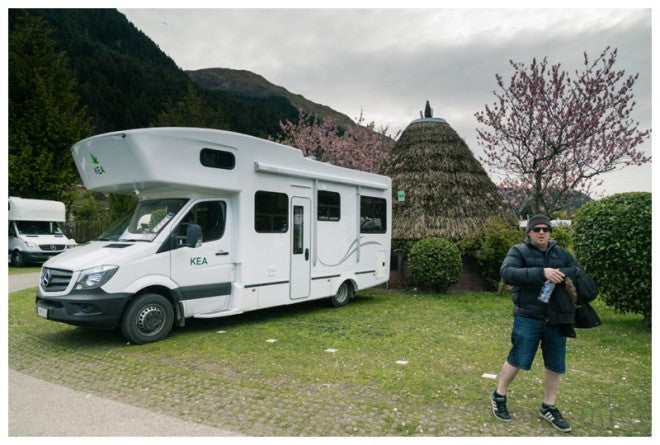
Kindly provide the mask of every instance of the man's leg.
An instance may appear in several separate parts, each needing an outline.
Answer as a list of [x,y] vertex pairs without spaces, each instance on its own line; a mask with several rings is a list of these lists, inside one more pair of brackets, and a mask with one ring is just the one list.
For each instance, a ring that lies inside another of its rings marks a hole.
[[513,420],[506,406],[506,393],[509,385],[516,375],[519,369],[509,364],[507,359],[502,367],[502,371],[501,371],[497,389],[491,396],[491,403],[494,416],[500,420],[507,422]]
[[567,421],[563,417],[559,409],[555,405],[556,400],[557,398],[561,374],[557,373],[546,368],[544,380],[544,388],[545,392],[544,397],[544,402],[541,406],[540,411],[541,418],[548,420],[557,430],[564,432],[570,432],[571,428]]
[[505,361],[502,367],[498,384],[497,393],[500,395],[504,396],[507,394],[508,388],[510,384],[516,376],[519,370],[519,368],[513,366],[506,361]]
[[544,403],[541,404],[540,411],[541,418],[549,421],[554,427],[560,431],[565,432],[571,431],[571,427],[563,417],[560,411],[555,405],[558,394],[561,374],[565,372],[566,339],[556,327],[548,326],[544,331],[544,336],[542,344],[545,365],[544,386]]
[[548,405],[554,405],[557,399],[560,383],[561,374],[565,372],[566,367],[565,363],[566,355],[566,339],[557,327],[553,326],[546,326],[543,333],[543,338],[541,344],[545,368],[544,381],[544,402]]
[[544,383],[544,403],[548,405],[555,405],[559,389],[561,374],[557,373],[546,368],[545,370]]
[[493,412],[496,418],[503,421],[511,421],[512,418],[506,406],[506,395],[510,384],[516,376],[520,369],[529,370],[537,350],[545,321],[515,315],[511,338],[512,347],[507,358],[502,367],[498,384],[497,390],[490,395]]

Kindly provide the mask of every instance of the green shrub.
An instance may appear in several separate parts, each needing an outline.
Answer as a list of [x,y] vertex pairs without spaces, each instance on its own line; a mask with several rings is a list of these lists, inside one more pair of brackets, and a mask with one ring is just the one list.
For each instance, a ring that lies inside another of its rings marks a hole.
[[563,226],[557,226],[559,227],[554,227],[551,235],[551,239],[556,241],[560,246],[572,252],[573,250],[573,236],[571,227]]
[[416,240],[391,239],[391,251],[394,252],[398,250],[402,251],[406,254],[409,254],[408,253],[412,247],[416,242]]
[[462,263],[461,254],[456,244],[448,239],[430,237],[421,240],[414,244],[410,251],[408,256],[412,282],[417,286],[432,287],[439,292],[444,292],[452,285],[458,282],[462,269]]
[[576,257],[598,284],[604,301],[618,311],[638,313],[650,321],[651,309],[651,250],[652,216],[651,193],[634,192],[618,194],[585,204],[577,210],[573,220],[573,240]]
[[523,231],[514,223],[506,220],[500,217],[496,217],[491,219],[477,232],[473,235],[460,241],[459,246],[464,256],[473,258],[476,262],[483,277],[495,287],[497,287],[500,281],[500,267],[510,247],[523,241],[524,235]]

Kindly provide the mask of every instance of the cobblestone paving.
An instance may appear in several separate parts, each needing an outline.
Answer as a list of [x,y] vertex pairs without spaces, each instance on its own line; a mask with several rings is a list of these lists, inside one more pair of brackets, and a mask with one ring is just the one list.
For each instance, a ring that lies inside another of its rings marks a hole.
[[[44,321],[34,315],[34,296],[27,293],[9,300],[8,358],[10,368],[27,375],[87,393],[224,430],[250,436],[538,436],[562,435],[537,418],[539,401],[522,393],[512,396],[509,407],[515,419],[508,425],[493,419],[488,398],[496,382],[480,377],[500,356],[495,352],[486,364],[462,359],[450,349],[473,343],[461,341],[467,331],[457,325],[445,326],[450,335],[439,337],[420,328],[413,336],[399,337],[400,333],[429,325],[428,320],[388,328],[369,314],[375,301],[366,298],[352,306],[353,312],[334,318],[310,304],[306,309],[270,311],[265,323],[256,315],[222,323],[223,332],[218,330],[219,323],[193,323],[175,338],[144,346],[127,346],[120,332],[97,332]],[[607,397],[592,400],[594,409],[575,422],[573,435],[595,436],[650,433],[650,409],[615,417],[619,397],[637,397],[644,408],[646,384],[623,388],[625,395],[607,393]],[[541,371],[521,376],[518,387],[533,386],[536,391],[542,384]],[[388,300],[388,304],[405,307],[407,300]],[[408,366],[394,363],[403,358],[412,360]],[[337,354],[324,352],[327,347],[339,347]],[[280,341],[265,346],[272,334]],[[619,388],[614,378],[607,388]],[[344,347],[334,344],[340,338]],[[229,341],[230,335],[242,336]],[[480,356],[491,352],[481,349]]]
[[[161,357],[156,361],[125,361],[114,351],[99,359],[98,351],[77,347],[66,340],[66,334],[54,335],[55,339],[18,332],[9,342],[10,367],[26,374],[75,389],[188,420],[250,436],[412,436],[508,435],[507,429],[490,419],[486,390],[481,394],[475,394],[475,404],[457,412],[440,398],[424,399],[414,394],[387,392],[377,382],[360,386],[322,382],[301,382],[288,379],[286,375],[264,380],[255,374],[235,369],[223,363],[211,364],[169,362]],[[531,421],[528,435],[538,434],[537,422]],[[56,354],[44,354],[39,351],[56,348]]]

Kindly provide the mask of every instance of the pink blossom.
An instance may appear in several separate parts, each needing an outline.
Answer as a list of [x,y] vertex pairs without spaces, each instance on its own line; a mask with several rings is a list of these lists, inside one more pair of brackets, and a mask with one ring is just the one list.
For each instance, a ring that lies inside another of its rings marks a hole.
[[303,111],[299,110],[298,123],[280,122],[281,136],[278,142],[300,149],[305,156],[314,156],[317,160],[348,168],[377,173],[383,173],[395,162],[392,157],[391,150],[395,143],[394,139],[388,136],[388,127],[382,128],[376,131],[374,122],[366,124],[362,111],[356,120],[357,126],[342,132],[330,118],[321,123],[317,117]]
[[533,58],[531,65],[510,61],[514,72],[507,86],[502,75],[496,74],[496,81],[500,91],[493,92],[497,100],[475,115],[482,127],[477,129],[478,140],[484,151],[482,162],[505,177],[500,186],[508,191],[507,195],[513,207],[530,203],[535,211],[543,210],[550,212],[564,206],[574,190],[589,194],[597,184],[595,176],[631,165],[641,165],[651,160],[640,150],[635,148],[649,138],[651,130],[640,130],[637,123],[630,117],[635,105],[632,90],[638,75],[625,76],[625,71],[614,69],[618,50],[607,47],[592,63],[585,52],[583,70],[570,74],[562,69],[560,64],[549,66],[546,57],[539,62]]

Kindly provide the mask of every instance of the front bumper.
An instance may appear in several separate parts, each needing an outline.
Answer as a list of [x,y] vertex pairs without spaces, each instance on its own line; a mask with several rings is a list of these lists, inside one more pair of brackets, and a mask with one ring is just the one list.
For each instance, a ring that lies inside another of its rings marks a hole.
[[21,251],[20,253],[25,263],[36,262],[42,262],[46,261],[51,258],[64,252],[64,250],[60,251]]
[[36,314],[47,319],[84,327],[103,329],[112,329],[118,325],[124,308],[131,295],[126,293],[109,294],[100,289],[81,292],[73,292],[67,295],[55,297],[43,295],[40,288],[36,296]]

